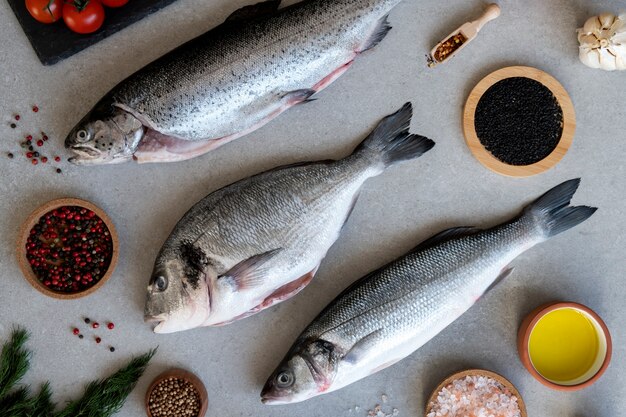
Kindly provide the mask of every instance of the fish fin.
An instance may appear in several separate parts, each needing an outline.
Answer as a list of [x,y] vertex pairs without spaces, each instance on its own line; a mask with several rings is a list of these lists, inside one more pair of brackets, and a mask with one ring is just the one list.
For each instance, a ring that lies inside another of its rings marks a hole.
[[237,291],[253,288],[263,283],[266,276],[267,270],[266,263],[283,249],[275,249],[261,254],[255,255],[238,263],[224,274],[218,277],[218,279],[230,282]]
[[360,52],[364,52],[374,47],[380,43],[385,37],[392,28],[388,21],[388,15],[386,15],[380,19],[377,26],[372,34],[364,44]]
[[512,273],[514,269],[514,267],[508,266],[506,266],[489,286],[485,291],[484,293],[486,293],[493,289],[495,287]]
[[316,268],[300,277],[282,286],[273,292],[270,296],[266,297],[262,304],[255,308],[259,309],[258,311],[268,308],[278,303],[288,299],[294,296],[306,287],[312,280],[319,267],[319,264]]
[[236,10],[226,18],[225,23],[241,22],[259,17],[273,14],[278,10],[281,0],[267,0],[252,5],[248,5]]
[[380,330],[377,330],[367,335],[354,344],[350,350],[344,355],[343,360],[352,364],[356,364],[367,352],[370,349],[376,344],[378,335],[380,334]]
[[597,209],[596,207],[580,206],[569,206],[570,202],[580,183],[580,178],[564,182],[548,191],[526,207],[522,213],[522,217],[530,216],[538,225],[545,237],[549,238],[567,230],[581,223],[590,217]]
[[444,230],[445,231],[440,232],[425,240],[412,249],[409,253],[413,253],[425,250],[435,246],[443,242],[459,237],[471,235],[483,230],[478,228],[469,226],[470,227],[456,227]]
[[418,157],[432,148],[436,144],[431,139],[418,135],[410,134],[409,130],[412,113],[412,106],[410,102],[406,102],[403,107],[394,113],[384,118],[368,136],[357,148],[354,152],[364,155],[380,164],[385,168],[401,161],[413,159]]
[[283,95],[283,100],[285,100],[288,104],[293,105],[304,102],[312,101],[316,99],[309,98],[317,91],[313,89],[300,89],[298,90],[291,91]]

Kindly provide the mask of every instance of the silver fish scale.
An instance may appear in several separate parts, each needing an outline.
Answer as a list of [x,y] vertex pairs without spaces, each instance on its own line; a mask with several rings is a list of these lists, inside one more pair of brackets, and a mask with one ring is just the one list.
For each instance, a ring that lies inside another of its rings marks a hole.
[[152,128],[162,133],[190,140],[218,138],[241,132],[265,121],[286,105],[289,98],[286,93],[303,89],[310,89],[336,69],[352,60],[379,22],[400,0],[315,0],[303,2],[284,9],[274,16],[242,22],[208,32],[159,59],[125,80],[105,98],[130,110]]
[[466,310],[458,306],[470,306],[475,296],[482,294],[496,277],[487,273],[500,270],[530,245],[537,242],[537,234],[530,222],[522,219],[508,224],[474,234],[452,239],[432,247],[409,254],[361,279],[343,293],[305,330],[300,339],[322,339],[332,342],[346,352],[371,333],[378,332],[368,342],[374,348],[399,346],[404,342],[426,332],[443,319],[448,323],[462,314]]
[[164,246],[161,258],[165,259],[177,250],[181,242],[193,242],[211,258],[218,274],[224,273],[238,262],[259,254],[279,248],[283,250],[274,264],[276,269],[287,271],[304,262],[318,262],[335,240],[341,223],[345,221],[356,193],[365,180],[376,173],[369,168],[370,161],[353,156],[339,161],[294,166],[270,171],[243,180],[207,196],[191,209],[181,220]]

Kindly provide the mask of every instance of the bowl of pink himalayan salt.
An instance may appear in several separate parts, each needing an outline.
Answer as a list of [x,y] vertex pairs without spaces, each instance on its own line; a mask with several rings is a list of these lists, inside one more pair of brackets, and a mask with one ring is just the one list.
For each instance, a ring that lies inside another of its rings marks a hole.
[[500,375],[490,371],[479,369],[470,369],[453,374],[440,383],[434,391],[426,404],[425,417],[481,417],[485,416],[508,417],[528,417],[525,405],[521,396],[512,383]]

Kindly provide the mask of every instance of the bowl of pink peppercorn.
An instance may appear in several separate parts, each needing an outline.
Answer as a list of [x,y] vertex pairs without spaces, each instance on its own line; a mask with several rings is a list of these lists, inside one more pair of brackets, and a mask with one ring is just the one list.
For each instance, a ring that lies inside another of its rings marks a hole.
[[18,237],[17,254],[20,267],[26,279],[33,287],[46,295],[60,299],[75,299],[89,295],[104,285],[115,269],[119,252],[119,243],[113,223],[103,210],[90,202],[74,198],[65,198],[50,201],[37,209],[23,223]]

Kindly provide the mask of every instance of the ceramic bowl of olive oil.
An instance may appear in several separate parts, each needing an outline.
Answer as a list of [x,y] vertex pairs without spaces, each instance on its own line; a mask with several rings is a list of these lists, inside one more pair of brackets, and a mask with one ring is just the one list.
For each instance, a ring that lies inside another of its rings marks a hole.
[[536,308],[523,321],[518,334],[518,351],[523,364],[527,369],[539,382],[553,389],[569,391],[582,389],[596,382],[608,367],[612,352],[612,343],[609,331],[603,320],[591,309],[581,304],[570,302],[553,302]]

